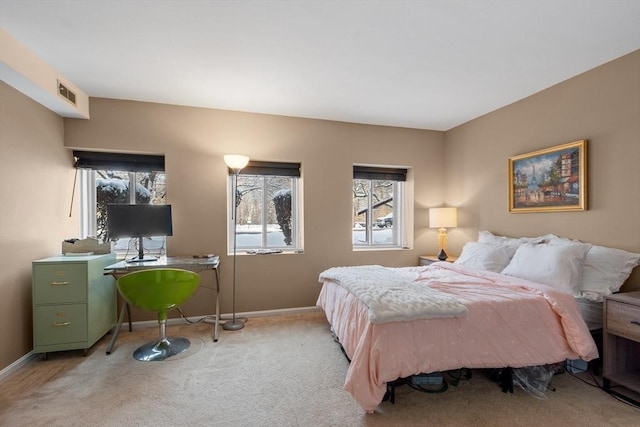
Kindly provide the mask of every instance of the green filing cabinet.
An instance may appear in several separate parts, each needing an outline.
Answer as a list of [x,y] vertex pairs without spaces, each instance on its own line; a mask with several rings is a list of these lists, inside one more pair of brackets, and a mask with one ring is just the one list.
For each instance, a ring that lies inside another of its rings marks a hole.
[[56,351],[83,349],[86,356],[88,349],[116,324],[116,289],[114,277],[104,274],[104,267],[116,262],[116,253],[102,255],[58,256],[34,261],[32,265],[33,325],[33,340],[34,352],[41,353]]

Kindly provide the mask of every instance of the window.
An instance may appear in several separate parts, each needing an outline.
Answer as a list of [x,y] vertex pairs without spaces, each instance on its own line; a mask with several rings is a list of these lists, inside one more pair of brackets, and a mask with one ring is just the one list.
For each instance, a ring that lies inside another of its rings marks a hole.
[[[300,202],[299,192],[300,174],[300,163],[251,162],[238,174],[237,189],[236,250],[252,253],[263,251],[301,251]],[[233,212],[229,211],[229,252],[233,252]],[[233,173],[230,169],[229,182],[229,207],[233,210]]]
[[352,237],[354,249],[359,249],[375,247],[402,247],[404,239],[403,234],[403,215],[404,181],[406,181],[407,169],[387,168],[355,165],[353,171],[353,228]]
[[[114,153],[99,153],[74,151],[77,166],[81,172],[81,237],[92,236],[107,241],[106,218],[106,204],[166,204],[166,176],[164,172],[164,156],[149,156]],[[166,236],[144,238],[143,245],[145,252],[154,255],[160,255],[166,252]],[[138,239],[121,238],[116,241],[115,248],[117,253],[126,256],[132,253],[137,253]],[[135,191],[129,191],[133,187]]]

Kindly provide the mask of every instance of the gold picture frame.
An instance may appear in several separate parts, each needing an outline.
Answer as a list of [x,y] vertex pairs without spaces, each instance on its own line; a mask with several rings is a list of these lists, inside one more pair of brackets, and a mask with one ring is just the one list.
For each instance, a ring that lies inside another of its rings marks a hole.
[[587,140],[580,140],[524,154],[515,156],[509,158],[509,212],[516,213],[537,212],[582,211],[587,209]]

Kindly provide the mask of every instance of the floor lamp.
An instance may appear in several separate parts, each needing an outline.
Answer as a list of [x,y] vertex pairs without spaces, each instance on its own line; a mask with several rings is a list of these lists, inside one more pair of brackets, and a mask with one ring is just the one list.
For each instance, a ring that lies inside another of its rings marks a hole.
[[233,331],[242,329],[245,323],[236,319],[236,244],[236,227],[237,209],[238,205],[237,200],[237,183],[239,172],[248,164],[249,158],[241,155],[225,155],[224,160],[226,164],[233,172],[233,207],[232,211],[233,229],[233,292],[232,303],[233,309],[232,320],[226,321],[223,325],[223,329]]

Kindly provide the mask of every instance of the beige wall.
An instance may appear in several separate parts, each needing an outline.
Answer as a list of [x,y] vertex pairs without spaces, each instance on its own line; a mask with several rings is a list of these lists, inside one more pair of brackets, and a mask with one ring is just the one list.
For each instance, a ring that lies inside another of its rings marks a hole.
[[[237,258],[237,308],[238,312],[314,306],[319,292],[318,274],[329,266],[376,263],[396,266],[417,264],[419,254],[435,251],[436,231],[427,229],[426,207],[442,203],[442,178],[443,132],[361,125],[336,122],[107,99],[91,99],[91,120],[65,119],[65,146],[75,148],[153,153],[164,153],[166,157],[167,199],[173,208],[174,228],[173,236],[168,238],[168,253],[173,256],[207,252],[221,253],[222,279],[221,305],[223,314],[231,311],[232,259],[226,255],[226,225],[227,169],[221,157],[225,154],[245,154],[256,160],[301,162],[304,205],[304,253],[264,256],[244,255]],[[351,242],[352,166],[356,162],[410,167],[415,185],[415,249],[353,252]],[[187,315],[213,314],[213,292],[202,287],[185,307]]]
[[[59,253],[61,239],[77,234],[78,215],[68,218],[73,172],[68,147],[166,154],[169,201],[174,207],[174,236],[169,239],[169,253],[174,255],[213,251],[222,254],[223,312],[230,310],[230,259],[224,254],[225,242],[226,170],[221,156],[230,153],[246,154],[257,160],[302,161],[304,187],[305,253],[299,255],[243,256],[238,259],[238,311],[263,310],[314,305],[319,289],[317,274],[328,266],[373,263],[398,266],[415,264],[418,255],[435,251],[436,231],[427,228],[427,208],[444,202],[460,207],[459,228],[450,231],[450,253],[458,253],[465,242],[475,239],[481,228],[508,235],[536,235],[551,232],[600,244],[640,252],[640,55],[638,51],[445,133],[112,100],[91,99],[91,121],[63,119],[0,82],[0,184],[2,199],[0,206],[0,259],[4,273],[0,278],[0,370],[31,351],[31,260]],[[350,242],[351,165],[356,162],[398,165],[414,167],[415,195],[415,242],[413,250],[353,253]],[[589,210],[582,212],[509,214],[507,210],[507,157],[580,139],[589,139]],[[205,288],[184,308],[188,315],[212,313],[213,293]]]
[[70,219],[69,214],[74,176],[72,155],[63,146],[63,119],[4,83],[0,82],[0,263],[2,273],[0,277],[0,370],[32,350],[31,262],[60,252],[62,239],[78,234],[77,204]]
[[[552,233],[597,244],[640,252],[640,50],[623,57],[449,131],[445,135],[447,183],[446,202],[461,207],[459,215],[460,228],[451,232],[450,245],[458,251],[466,241],[477,239],[477,230],[488,230],[506,235],[531,236]],[[529,213],[508,213],[508,157],[581,139],[588,139],[588,210],[579,212]]]

